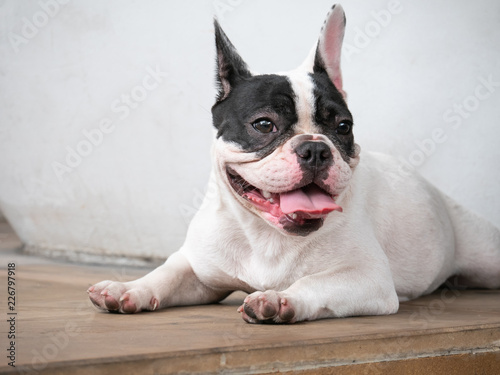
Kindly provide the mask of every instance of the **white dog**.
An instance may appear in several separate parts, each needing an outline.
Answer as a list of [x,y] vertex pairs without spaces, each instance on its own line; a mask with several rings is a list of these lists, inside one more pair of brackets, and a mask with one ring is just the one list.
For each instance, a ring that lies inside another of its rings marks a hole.
[[325,22],[316,47],[301,67],[288,73],[263,75],[252,74],[220,27],[215,21],[219,94],[211,112],[217,133],[212,153],[213,177],[217,185],[215,197],[206,200],[190,225],[184,245],[161,266],[140,279],[125,283],[104,281],[91,287],[88,292],[93,303],[101,309],[129,313],[175,306],[213,303],[221,300],[236,289],[249,293],[239,311],[245,321],[252,323],[270,322],[286,323],[323,318],[397,313],[399,303],[431,292],[452,276],[460,275],[461,285],[490,288],[500,288],[500,230],[456,204],[417,174],[402,178],[397,174],[400,166],[393,158],[379,154],[361,152],[353,137],[353,119],[345,101],[340,66],[340,55],[346,16],[339,5],[332,8]]

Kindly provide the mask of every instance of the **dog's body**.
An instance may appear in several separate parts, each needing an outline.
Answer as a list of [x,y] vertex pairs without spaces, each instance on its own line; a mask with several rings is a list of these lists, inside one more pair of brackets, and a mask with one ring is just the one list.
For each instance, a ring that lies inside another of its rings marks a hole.
[[492,225],[461,208],[418,175],[401,177],[399,164],[388,156],[361,152],[352,135],[352,117],[345,102],[339,63],[345,20],[341,6],[334,6],[326,21],[316,49],[301,67],[289,73],[269,75],[252,75],[216,22],[216,35],[219,94],[212,111],[217,135],[212,152],[214,189],[190,225],[184,246],[161,266],[141,279],[126,283],[104,281],[88,289],[91,300],[101,309],[129,313],[172,306],[218,302],[236,289],[250,293],[239,310],[247,322],[292,322],[332,317],[397,313],[399,300],[408,300],[433,291],[451,276],[460,275],[462,285],[492,288],[500,288],[500,231]]

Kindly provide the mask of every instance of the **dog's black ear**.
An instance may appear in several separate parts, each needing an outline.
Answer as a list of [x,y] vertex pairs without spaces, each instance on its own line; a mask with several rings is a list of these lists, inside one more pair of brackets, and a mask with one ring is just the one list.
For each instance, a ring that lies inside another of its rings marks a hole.
[[242,59],[218,23],[217,19],[214,19],[216,50],[216,80],[218,87],[217,103],[224,100],[229,94],[234,86],[242,79],[251,77],[251,74],[246,64]]
[[343,40],[346,21],[345,14],[342,7],[336,3],[332,8],[327,17],[321,31],[315,54],[313,72],[326,71],[330,79],[345,99],[346,95],[343,89],[342,78],[340,65],[342,44]]

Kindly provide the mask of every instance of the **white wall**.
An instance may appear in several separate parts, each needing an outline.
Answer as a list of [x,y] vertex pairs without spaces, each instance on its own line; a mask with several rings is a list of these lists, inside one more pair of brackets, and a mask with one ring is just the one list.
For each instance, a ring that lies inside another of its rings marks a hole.
[[[209,1],[85,1],[50,0],[30,1],[0,0],[0,208],[25,242],[39,249],[59,249],[97,254],[151,257],[163,257],[180,247],[190,218],[200,204],[210,167],[208,156],[212,134],[210,112],[213,98],[214,57],[212,15],[216,12],[224,29],[252,69],[261,72],[283,71],[298,66],[315,41],[331,2],[326,0],[306,1],[223,0]],[[343,1],[348,18],[343,65],[344,79],[356,125],[356,138],[363,148],[388,152],[408,162],[455,199],[500,226],[500,129],[500,3],[496,1],[401,1],[399,7],[388,6],[389,1]],[[449,117],[462,105],[462,114]],[[493,87],[485,87],[483,80],[493,81]],[[89,134],[95,145],[91,145],[84,133]],[[78,159],[74,152],[86,154]],[[57,162],[59,173],[53,171]]]

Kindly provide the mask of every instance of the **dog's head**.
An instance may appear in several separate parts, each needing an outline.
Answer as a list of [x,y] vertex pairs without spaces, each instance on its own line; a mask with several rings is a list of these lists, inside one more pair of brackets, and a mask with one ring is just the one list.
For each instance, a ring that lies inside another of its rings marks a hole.
[[336,4],[329,13],[322,29],[317,45],[308,58],[298,69],[287,73],[257,75],[252,73],[215,20],[217,60],[217,81],[219,90],[216,102],[212,109],[213,123],[217,131],[215,150],[216,166],[227,188],[244,207],[285,233],[305,236],[321,227],[326,216],[333,211],[342,211],[336,200],[349,184],[353,171],[359,160],[359,147],[355,144],[352,131],[353,119],[345,101],[340,66],[340,53],[345,27],[345,16],[341,7]]

